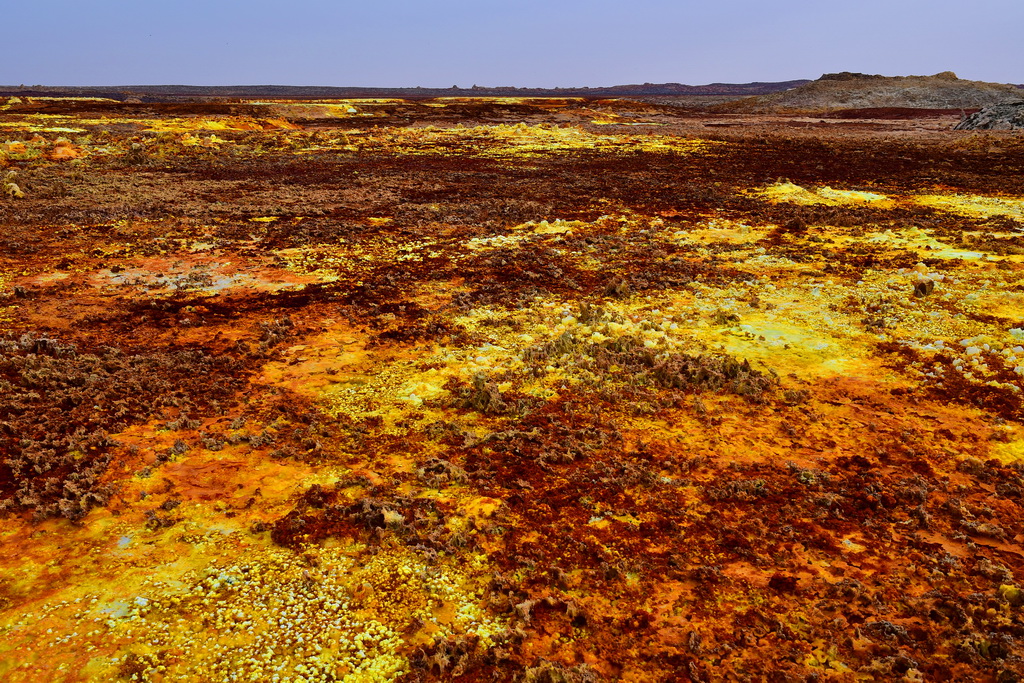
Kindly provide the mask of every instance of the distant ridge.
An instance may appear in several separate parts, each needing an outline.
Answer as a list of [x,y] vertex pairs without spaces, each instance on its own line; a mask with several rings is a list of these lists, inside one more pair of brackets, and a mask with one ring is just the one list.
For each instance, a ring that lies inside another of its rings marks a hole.
[[444,97],[574,97],[597,98],[678,96],[752,96],[779,92],[810,82],[804,79],[780,82],[757,82],[740,84],[718,83],[694,86],[676,83],[654,84],[650,83],[601,87],[555,88],[488,87],[474,86],[470,88],[423,88],[419,87],[401,88],[304,86],[258,85],[218,86],[162,85],[99,86],[0,86],[0,96],[39,97],[101,97],[118,100],[135,99],[142,101],[168,101],[215,98],[248,99],[315,99],[394,98],[412,99]]

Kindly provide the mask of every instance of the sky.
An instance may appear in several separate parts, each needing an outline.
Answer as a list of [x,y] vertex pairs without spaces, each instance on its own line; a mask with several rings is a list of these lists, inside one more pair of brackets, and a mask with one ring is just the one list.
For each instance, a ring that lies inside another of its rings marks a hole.
[[928,75],[949,70],[971,80],[1024,83],[1023,0],[991,0],[975,5],[959,0],[903,0],[811,1],[719,0],[350,0],[176,0],[168,3],[151,0],[11,0],[3,9],[3,39],[0,43],[0,84],[7,85],[255,85],[259,84],[403,87],[497,86],[566,87],[676,82],[694,85],[816,78],[826,72],[851,71],[889,75]]

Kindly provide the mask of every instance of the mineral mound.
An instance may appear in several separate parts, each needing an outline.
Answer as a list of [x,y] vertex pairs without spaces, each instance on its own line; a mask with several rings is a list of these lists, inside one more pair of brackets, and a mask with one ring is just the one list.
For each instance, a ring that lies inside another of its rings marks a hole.
[[840,109],[909,107],[931,109],[980,108],[1020,99],[1020,89],[1013,85],[959,79],[955,73],[947,71],[931,76],[888,77],[847,72],[823,75],[819,79],[786,91],[748,98],[724,104],[718,108],[723,112],[819,112]]
[[994,105],[983,109],[967,117],[956,126],[953,130],[1003,130],[1024,129],[1024,100],[1020,101]]

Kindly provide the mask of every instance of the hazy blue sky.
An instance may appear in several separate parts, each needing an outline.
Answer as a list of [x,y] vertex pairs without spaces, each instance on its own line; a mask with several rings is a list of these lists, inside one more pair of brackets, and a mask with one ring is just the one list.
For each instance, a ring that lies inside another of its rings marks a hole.
[[951,69],[963,78],[1024,84],[1024,0],[990,0],[976,4],[958,0],[832,0],[769,2],[762,0],[400,0],[250,0],[242,3],[217,0],[13,0],[4,3],[0,47],[0,84],[86,85],[161,84],[249,84],[468,87],[474,84],[555,87],[652,82],[689,83],[771,81],[817,77],[823,72],[848,70],[889,75],[930,74]]

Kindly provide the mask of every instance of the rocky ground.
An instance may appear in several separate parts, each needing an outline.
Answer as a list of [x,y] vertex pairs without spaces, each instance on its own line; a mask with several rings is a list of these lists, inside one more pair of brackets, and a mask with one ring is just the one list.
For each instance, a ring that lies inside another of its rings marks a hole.
[[960,112],[856,111],[829,118],[699,114],[647,102],[505,99],[474,100],[136,104],[91,100],[31,99],[0,104],[0,511],[0,677],[8,681],[731,680],[1016,680],[1024,673],[1021,504],[1024,497],[1024,140],[1010,132],[953,132]]
[[1024,94],[1021,101],[987,107],[967,117],[956,126],[956,130],[1015,130],[1024,129]]

